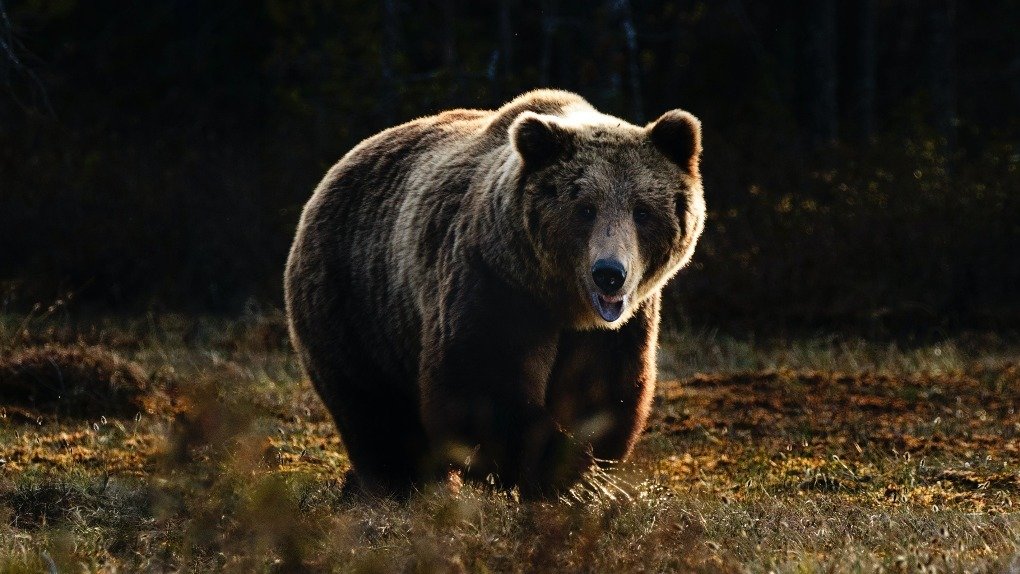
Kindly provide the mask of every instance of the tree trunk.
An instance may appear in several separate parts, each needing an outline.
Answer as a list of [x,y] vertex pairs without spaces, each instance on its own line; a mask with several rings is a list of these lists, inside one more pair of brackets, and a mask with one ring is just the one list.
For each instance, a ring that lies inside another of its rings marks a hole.
[[539,69],[539,79],[540,87],[549,87],[554,37],[557,21],[557,11],[556,0],[544,0],[542,4],[541,17],[542,34],[543,40]]
[[610,13],[614,14],[619,20],[625,44],[628,67],[629,93],[631,102],[632,116],[631,120],[636,123],[644,123],[644,109],[640,79],[640,66],[637,42],[637,34],[630,0],[610,0]]
[[383,11],[382,18],[383,30],[380,54],[380,65],[383,87],[381,101],[382,115],[386,126],[394,124],[397,118],[399,87],[395,71],[395,60],[398,49],[399,33],[399,18],[397,10],[396,0],[382,0],[382,7]]
[[809,136],[810,143],[815,147],[831,144],[836,141],[838,134],[836,34],[836,0],[806,0],[805,14],[807,29],[806,58],[807,92],[804,99],[808,108]]
[[855,133],[858,139],[865,144],[874,136],[874,110],[876,86],[875,73],[876,60],[875,45],[875,0],[859,0],[857,5],[859,21],[855,80],[856,84],[853,119],[855,124]]
[[954,0],[933,0],[929,5],[930,40],[929,45],[929,87],[931,102],[932,120],[945,154],[950,155],[955,147],[956,118],[955,61],[954,34],[956,5]]
[[13,49],[14,37],[10,22],[7,15],[3,0],[0,0],[0,84],[7,86],[11,85],[14,68],[20,63]]
[[449,82],[449,87],[447,97],[447,106],[451,107],[457,104],[457,98],[464,92],[462,84],[463,79],[458,68],[456,45],[456,12],[453,0],[442,0],[443,32],[442,40],[443,52],[443,66]]
[[508,96],[509,88],[509,83],[512,77],[513,71],[513,32],[510,9],[511,0],[500,0],[499,7],[499,33],[500,51],[499,58],[504,97]]

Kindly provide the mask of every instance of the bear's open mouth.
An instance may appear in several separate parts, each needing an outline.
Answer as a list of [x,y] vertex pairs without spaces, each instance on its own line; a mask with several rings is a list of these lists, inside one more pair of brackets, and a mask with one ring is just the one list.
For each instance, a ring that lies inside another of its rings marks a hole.
[[619,319],[625,306],[627,297],[626,295],[608,296],[596,292],[592,292],[591,297],[594,308],[605,321],[612,323]]

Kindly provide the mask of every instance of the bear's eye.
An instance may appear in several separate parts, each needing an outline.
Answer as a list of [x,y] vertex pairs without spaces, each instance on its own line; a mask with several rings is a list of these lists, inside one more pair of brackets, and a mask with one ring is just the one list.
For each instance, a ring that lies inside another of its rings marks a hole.
[[578,209],[578,213],[581,218],[586,221],[590,221],[594,220],[597,213],[597,209],[591,205],[581,205]]
[[650,213],[648,209],[644,207],[639,207],[634,208],[633,217],[635,222],[639,224],[647,223],[650,219]]

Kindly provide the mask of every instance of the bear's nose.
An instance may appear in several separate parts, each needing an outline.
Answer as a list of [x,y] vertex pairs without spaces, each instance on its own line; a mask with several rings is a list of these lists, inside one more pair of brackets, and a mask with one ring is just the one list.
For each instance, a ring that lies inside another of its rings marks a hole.
[[597,287],[606,295],[614,295],[621,289],[626,278],[626,270],[622,263],[616,260],[610,259],[599,259],[594,264],[592,268],[592,277]]

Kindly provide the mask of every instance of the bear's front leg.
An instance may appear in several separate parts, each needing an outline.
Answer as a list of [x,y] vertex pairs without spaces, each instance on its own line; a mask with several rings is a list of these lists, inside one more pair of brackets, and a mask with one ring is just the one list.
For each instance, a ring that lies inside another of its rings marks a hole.
[[560,339],[557,358],[548,383],[546,404],[553,417],[579,442],[591,445],[595,458],[609,460],[622,460],[629,455],[646,423],[654,393],[656,374],[655,361],[661,296],[657,294],[644,302],[632,318],[616,330],[571,331],[563,333]]
[[537,302],[490,275],[476,273],[468,280],[450,279],[441,289],[443,296],[434,321],[426,321],[421,354],[420,380],[422,419],[431,441],[437,471],[455,466],[476,477],[496,476],[504,486],[519,486],[524,497],[551,497],[569,488],[594,462],[589,450],[570,438],[555,422],[545,406],[546,385],[556,353],[559,327]]

